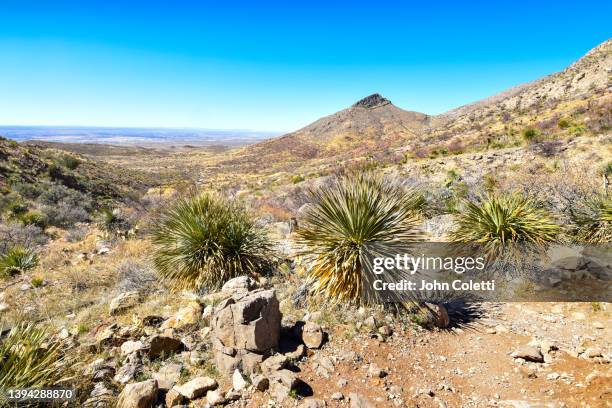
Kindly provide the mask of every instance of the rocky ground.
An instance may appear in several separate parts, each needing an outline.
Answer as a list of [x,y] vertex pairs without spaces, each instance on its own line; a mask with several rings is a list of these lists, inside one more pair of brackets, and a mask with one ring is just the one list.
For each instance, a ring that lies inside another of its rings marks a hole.
[[[222,291],[201,297],[184,295],[173,312],[135,318],[128,324],[112,324],[99,327],[94,342],[86,345],[98,358],[86,367],[85,374],[96,384],[84,405],[90,407],[112,406],[118,395],[118,406],[129,407],[171,406],[300,407],[547,407],[609,407],[612,388],[612,373],[610,369],[610,312],[606,303],[516,303],[484,305],[479,318],[457,325],[451,320],[449,327],[427,329],[377,308],[348,310],[339,317],[324,308],[295,306],[287,290],[291,284],[274,279],[259,282],[243,277],[228,282]],[[114,299],[110,305],[110,315],[126,317],[139,303],[139,293],[127,292]]]

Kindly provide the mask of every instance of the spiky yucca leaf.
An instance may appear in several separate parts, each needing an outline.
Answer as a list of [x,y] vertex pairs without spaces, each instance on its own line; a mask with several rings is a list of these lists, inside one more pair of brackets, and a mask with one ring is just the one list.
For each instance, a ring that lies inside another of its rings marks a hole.
[[20,323],[11,329],[5,337],[0,339],[0,389],[5,390],[9,388],[39,388],[57,386],[70,379],[68,375],[70,367],[70,360],[66,358],[62,350],[62,343],[51,339],[45,330],[38,328],[31,323]]
[[511,248],[534,249],[542,248],[545,244],[555,242],[560,230],[546,210],[542,208],[529,198],[519,194],[490,194],[478,202],[470,201],[465,201],[463,210],[457,214],[454,229],[451,234],[451,240],[455,242],[481,244],[490,255],[497,255]]
[[419,219],[418,212],[422,204],[422,195],[411,189],[406,189],[396,183],[368,174],[361,173],[334,180],[331,184],[310,192],[311,205],[306,212],[297,232],[298,241],[303,247],[303,255],[310,260],[309,280],[312,284],[313,293],[334,301],[344,301],[358,303],[372,303],[378,301],[376,292],[367,290],[375,276],[372,271],[372,258],[377,257],[392,257],[407,250],[410,243],[420,240],[420,233],[416,227]]
[[576,239],[581,242],[594,243],[608,243],[612,242],[612,200],[603,196],[599,196],[591,199],[582,204],[578,209],[573,212],[572,219]]
[[205,194],[181,200],[163,213],[160,221],[153,232],[153,241],[157,248],[153,261],[158,273],[175,288],[182,289],[218,288],[229,279],[241,275],[252,275],[269,266],[273,258],[272,245],[265,230],[255,222],[241,206],[217,196]]
[[8,249],[6,253],[0,256],[0,276],[11,276],[25,272],[34,268],[38,265],[38,257],[34,250],[24,248],[19,246],[15,246]]

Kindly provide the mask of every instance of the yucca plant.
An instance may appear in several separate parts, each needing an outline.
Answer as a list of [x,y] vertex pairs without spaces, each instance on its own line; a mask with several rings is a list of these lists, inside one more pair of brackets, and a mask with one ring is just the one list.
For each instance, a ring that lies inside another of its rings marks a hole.
[[596,196],[583,203],[577,209],[573,210],[571,216],[574,229],[574,234],[577,241],[589,243],[608,243],[612,242],[612,199],[601,196]]
[[302,253],[311,265],[308,274],[313,294],[322,296],[332,301],[367,304],[379,301],[377,292],[369,290],[372,280],[378,279],[372,270],[372,258],[377,257],[392,257],[396,254],[406,252],[412,242],[420,241],[421,235],[417,227],[419,220],[419,213],[424,202],[421,194],[416,190],[404,187],[397,183],[366,173],[346,176],[335,180],[329,185],[310,191],[310,205],[301,221],[297,234],[298,242],[303,248]]
[[23,273],[36,267],[38,264],[39,259],[34,250],[21,247],[22,246],[15,246],[10,248],[9,248],[5,254],[0,255],[0,276],[11,276]]
[[242,275],[251,275],[263,271],[269,267],[274,258],[272,250],[273,246],[265,230],[252,219],[244,208],[237,203],[211,194],[204,194],[180,200],[161,214],[161,218],[153,233],[153,242],[158,247],[152,260],[160,276],[177,289],[186,289],[217,288],[231,278]]
[[0,339],[0,390],[5,390],[11,388],[39,388],[57,386],[69,380],[70,362],[63,353],[62,343],[51,338],[45,330],[38,328],[31,323],[20,323],[11,329],[6,336]]
[[549,243],[555,242],[560,231],[560,227],[556,224],[547,211],[531,199],[520,194],[513,194],[502,193],[498,194],[490,194],[477,201],[464,200],[462,209],[456,216],[454,228],[450,235],[451,241],[459,243],[473,243],[481,245],[490,257],[508,253],[510,249],[539,250]]

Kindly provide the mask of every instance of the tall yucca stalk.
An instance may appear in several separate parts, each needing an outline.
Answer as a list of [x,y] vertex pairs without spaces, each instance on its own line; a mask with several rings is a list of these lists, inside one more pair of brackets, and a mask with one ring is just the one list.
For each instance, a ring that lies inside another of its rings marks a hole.
[[542,208],[529,198],[519,194],[490,194],[477,202],[471,201],[465,201],[462,210],[456,216],[454,229],[451,234],[451,241],[462,243],[474,243],[482,245],[490,255],[500,254],[511,248],[534,249],[541,249],[545,244],[555,242],[560,230],[546,210]]
[[310,192],[311,205],[306,212],[297,232],[298,241],[303,247],[303,253],[310,262],[309,279],[312,284],[313,293],[334,301],[344,301],[358,303],[372,303],[378,301],[376,292],[369,290],[371,281],[376,278],[372,270],[372,258],[377,257],[392,257],[399,253],[405,252],[411,243],[420,240],[420,233],[416,227],[419,219],[418,213],[423,203],[422,195],[415,191],[376,176],[361,173],[334,180],[331,184]]
[[584,203],[576,210],[572,214],[572,221],[576,238],[579,242],[594,243],[608,243],[612,242],[612,199],[600,196],[592,198]]
[[152,259],[158,273],[173,286],[178,289],[218,288],[229,279],[241,275],[252,275],[269,266],[273,257],[272,244],[263,228],[255,223],[241,206],[217,196],[208,194],[204,194],[180,200],[162,214],[161,219],[153,233],[153,242],[158,248]]
[[0,390],[5,390],[9,388],[38,388],[56,386],[68,380],[70,361],[64,355],[61,342],[51,339],[45,330],[36,327],[30,323],[21,323],[13,327],[4,338],[0,338]]

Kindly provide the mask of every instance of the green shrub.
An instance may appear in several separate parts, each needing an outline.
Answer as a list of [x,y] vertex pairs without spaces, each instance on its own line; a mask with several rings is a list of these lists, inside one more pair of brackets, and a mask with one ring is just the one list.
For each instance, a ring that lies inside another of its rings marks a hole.
[[412,189],[405,189],[396,183],[368,174],[362,173],[337,179],[330,184],[310,192],[311,205],[307,210],[297,232],[298,241],[303,247],[303,254],[310,262],[309,279],[312,284],[313,293],[334,301],[344,301],[367,304],[377,301],[376,294],[367,291],[368,281],[373,275],[371,268],[371,258],[377,254],[401,253],[407,249],[407,245],[421,239],[417,226],[420,218],[418,214],[422,208],[424,200],[420,193]]
[[522,131],[522,135],[523,139],[524,140],[529,143],[537,141],[541,134],[539,130],[534,128],[527,128]]
[[491,194],[477,202],[465,200],[462,209],[456,216],[454,228],[451,234],[451,241],[462,243],[475,243],[482,244],[486,250],[496,253],[516,244],[522,244],[527,247],[541,247],[547,243],[555,242],[559,232],[560,228],[546,211],[529,198],[518,194]]
[[4,254],[0,255],[0,276],[11,276],[25,272],[34,268],[38,265],[38,257],[34,250],[22,248],[24,247],[15,246],[8,249],[8,251]]
[[574,235],[577,241],[581,242],[596,243],[607,243],[612,242],[612,200],[602,196],[597,196],[577,206],[571,213],[572,223]]
[[561,129],[566,129],[570,127],[571,125],[571,124],[570,120],[563,118],[558,121],[558,127]]
[[44,280],[41,278],[32,278],[30,282],[30,285],[31,283],[32,287],[37,288],[42,287],[44,283]]
[[10,388],[37,388],[58,386],[70,379],[68,375],[71,362],[62,354],[62,343],[51,339],[45,330],[36,327],[31,323],[20,323],[11,329],[9,333],[0,342],[0,383],[0,389],[4,390]]
[[263,228],[256,224],[244,208],[236,203],[211,194],[203,194],[198,196],[180,200],[164,212],[153,232],[153,242],[157,248],[153,258],[154,265],[161,277],[176,288],[207,289],[217,288],[231,278],[242,275],[253,275],[269,267],[273,258],[272,244]]
[[129,229],[129,223],[123,218],[119,209],[112,209],[104,208],[100,211],[99,224],[100,228],[104,231],[109,232],[115,232]]
[[81,163],[81,160],[73,156],[69,155],[65,155],[60,159],[60,163],[65,167],[71,170],[76,170],[74,169],[78,168]]
[[28,211],[28,212],[18,217],[17,218],[21,221],[23,225],[34,225],[40,227],[41,229],[45,229],[47,225],[46,218],[40,211]]

